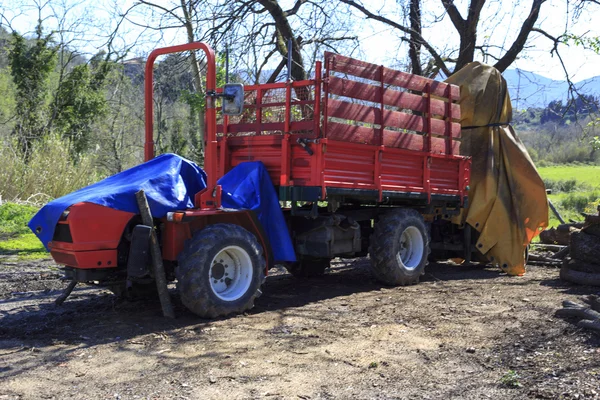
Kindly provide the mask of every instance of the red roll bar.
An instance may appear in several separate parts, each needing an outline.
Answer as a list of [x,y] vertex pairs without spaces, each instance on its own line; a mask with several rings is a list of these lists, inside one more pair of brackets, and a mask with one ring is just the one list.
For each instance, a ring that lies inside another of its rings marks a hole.
[[203,50],[207,58],[206,95],[206,109],[205,118],[206,122],[205,141],[205,156],[204,169],[207,174],[207,189],[196,200],[196,206],[203,208],[214,208],[220,206],[220,188],[216,187],[217,170],[216,114],[214,95],[216,90],[215,52],[208,44],[201,42],[194,42],[185,44],[155,49],[150,54],[146,63],[145,72],[145,132],[144,161],[148,161],[154,158],[153,121],[153,66],[157,57],[161,55],[196,50]]

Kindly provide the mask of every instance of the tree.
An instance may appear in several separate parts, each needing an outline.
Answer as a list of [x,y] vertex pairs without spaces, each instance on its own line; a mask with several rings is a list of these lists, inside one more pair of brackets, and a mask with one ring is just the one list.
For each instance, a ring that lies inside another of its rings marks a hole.
[[[465,10],[461,12],[453,0],[440,0],[440,3],[424,2],[419,0],[399,1],[402,10],[408,7],[410,16],[408,24],[398,20],[397,18],[374,11],[359,0],[338,0],[356,10],[368,18],[377,21],[398,31],[404,40],[410,43],[410,56],[413,72],[419,73],[419,62],[427,64],[427,60],[419,59],[418,52],[423,48],[429,54],[430,62],[447,76],[475,60],[477,56],[494,62],[494,67],[503,72],[526,50],[526,46],[533,34],[544,34],[541,24],[545,21],[539,21],[540,12],[547,0],[532,0],[521,20],[515,36],[507,45],[503,44],[505,37],[495,41],[497,35],[506,35],[504,30],[494,28],[493,16],[486,19],[486,25],[493,25],[482,35],[482,13],[493,14],[494,4],[485,0],[470,0]],[[430,27],[438,24],[448,17],[455,31],[447,33],[446,40],[435,42],[424,35],[422,29],[421,11],[425,4],[434,15]],[[591,5],[600,3],[592,0],[569,1],[581,11]],[[562,40],[567,32],[554,36],[546,33],[546,36],[558,43]],[[436,5],[444,10],[442,15],[435,11]],[[556,51],[556,46],[551,51]],[[517,3],[514,7],[520,7]],[[502,23],[498,19],[497,24]]]
[[36,28],[35,37],[31,46],[23,36],[16,32],[12,32],[12,41],[9,53],[9,65],[12,78],[16,88],[16,104],[15,109],[16,121],[13,133],[17,139],[24,155],[27,155],[33,143],[46,135],[46,128],[44,112],[47,101],[48,79],[56,64],[57,54],[57,48],[51,44],[52,34],[43,35],[41,21]]

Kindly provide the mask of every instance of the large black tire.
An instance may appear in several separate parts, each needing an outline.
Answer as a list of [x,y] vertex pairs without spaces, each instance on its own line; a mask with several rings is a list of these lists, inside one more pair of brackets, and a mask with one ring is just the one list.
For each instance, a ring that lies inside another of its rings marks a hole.
[[372,268],[375,276],[382,283],[395,286],[399,285],[404,286],[418,283],[419,278],[422,274],[427,263],[429,251],[429,239],[425,223],[422,217],[417,211],[410,209],[398,209],[382,216],[375,225],[374,232],[371,236],[369,250]]
[[[203,318],[213,318],[246,311],[254,306],[254,300],[261,295],[261,287],[265,279],[266,262],[263,256],[263,250],[255,236],[242,227],[232,224],[215,224],[207,227],[195,233],[193,237],[186,242],[185,247],[178,257],[178,265],[176,269],[177,286],[182,302],[190,311]],[[229,272],[233,275],[234,279],[229,278]],[[219,289],[214,285],[220,285]]]
[[286,268],[290,274],[297,278],[309,278],[316,277],[324,275],[325,271],[330,267],[331,260],[326,258],[299,257],[297,262],[287,264]]

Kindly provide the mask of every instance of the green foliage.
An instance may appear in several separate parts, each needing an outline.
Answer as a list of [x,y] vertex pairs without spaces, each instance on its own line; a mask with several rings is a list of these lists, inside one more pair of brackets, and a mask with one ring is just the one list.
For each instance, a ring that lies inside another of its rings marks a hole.
[[[0,70],[0,93],[2,94],[0,97],[0,121],[2,124],[6,124],[14,114],[15,104],[15,86],[12,80],[9,68],[4,69]],[[0,129],[0,134],[8,133]]]
[[45,258],[49,256],[43,245],[33,233],[26,234],[22,234],[4,241],[0,241],[0,255],[17,256],[17,260],[25,260]]
[[12,255],[17,256],[19,260],[24,259],[36,259],[49,257],[46,250],[36,236],[31,232],[27,226],[28,222],[39,209],[34,206],[7,202],[0,205],[0,255]]
[[571,179],[562,179],[558,180],[550,179],[544,179],[544,182],[546,189],[550,189],[554,192],[561,192],[570,193],[575,191],[588,190],[591,188],[587,183],[579,182],[573,178]]
[[600,150],[600,136],[594,136],[590,141],[590,143],[592,147],[593,150]]
[[42,203],[50,199],[59,197],[95,182],[102,178],[94,168],[94,159],[90,156],[82,156],[77,165],[73,164],[65,151],[68,147],[68,143],[63,139],[53,136],[41,140],[34,144],[30,151],[27,160],[21,153],[14,142],[6,142],[0,145],[0,157],[3,161],[0,165],[0,195],[5,200],[28,200],[38,203]]
[[588,115],[599,112],[598,100],[593,95],[583,95],[583,94],[563,104],[562,100],[557,100],[551,101],[541,115],[540,122],[542,124],[549,122],[554,122],[562,125],[570,123],[574,121],[578,118],[581,119]]
[[28,152],[33,142],[38,140],[45,136],[46,125],[43,114],[47,96],[48,79],[56,64],[57,47],[52,46],[52,35],[43,35],[41,23],[36,27],[36,37],[31,45],[18,32],[13,32],[11,44],[8,55],[11,74],[16,88],[16,115],[18,119],[13,132],[18,139],[23,152]]
[[509,387],[516,388],[522,387],[522,385],[519,381],[521,377],[520,376],[517,372],[513,370],[509,370],[507,373],[502,376],[500,380],[501,384]]
[[558,166],[553,166],[538,168],[538,172],[545,181],[550,180],[555,181],[576,179],[579,185],[586,185],[583,187],[600,188],[600,181],[598,178],[600,175],[600,165],[560,165]]
[[565,34],[562,41],[566,44],[573,44],[593,51],[597,54],[600,54],[600,37],[586,37],[573,34]]
[[585,193],[571,193],[562,199],[561,204],[562,208],[564,209],[577,211],[579,213],[585,212],[591,210],[593,211],[595,207],[594,207],[600,200],[600,191],[592,191]]
[[[600,199],[597,197],[600,192],[600,180],[597,179],[600,174],[600,166],[594,165],[557,165],[548,167],[538,168],[538,171],[543,178],[547,188],[552,189],[553,193],[548,196],[565,220],[582,220],[580,212],[594,213]],[[550,215],[550,226],[556,226],[560,223],[551,212]]]
[[10,202],[5,202],[0,205],[0,234],[22,234],[31,233],[27,225],[28,221],[33,217],[38,210],[37,207],[30,205],[18,204]]
[[62,136],[68,138],[72,145],[71,151],[74,156],[78,156],[89,148],[90,132],[95,121],[105,116],[107,109],[106,99],[102,89],[109,63],[101,63],[94,72],[87,64],[75,66],[68,74],[57,90],[54,104],[56,111],[55,124]]

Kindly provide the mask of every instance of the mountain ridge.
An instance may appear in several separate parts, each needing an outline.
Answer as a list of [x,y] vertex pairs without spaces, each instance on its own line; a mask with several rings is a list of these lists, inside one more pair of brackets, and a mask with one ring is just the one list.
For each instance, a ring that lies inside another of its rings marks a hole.
[[[502,75],[506,80],[512,103],[514,109],[541,108],[545,108],[552,100],[566,100],[569,88],[569,83],[565,80],[554,80],[532,72],[519,69],[508,69]],[[600,97],[600,75],[577,82],[574,82],[574,85],[580,93]]]

